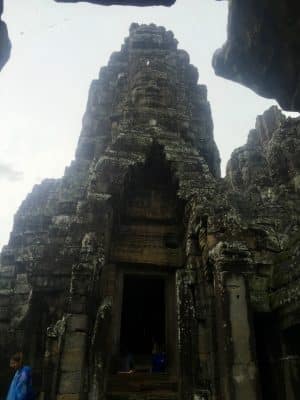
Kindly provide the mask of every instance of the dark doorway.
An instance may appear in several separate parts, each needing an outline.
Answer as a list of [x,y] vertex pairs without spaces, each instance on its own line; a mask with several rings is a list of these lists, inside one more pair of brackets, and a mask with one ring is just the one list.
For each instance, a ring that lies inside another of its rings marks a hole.
[[159,277],[130,275],[125,275],[124,280],[120,339],[120,346],[121,354],[131,353],[134,357],[139,356],[147,357],[150,361],[154,344],[159,347],[163,352],[165,347],[165,327],[166,323],[165,318],[166,310],[165,297],[165,280]]
[[284,395],[283,386],[282,384],[283,380],[280,369],[281,346],[280,343],[280,334],[278,328],[278,324],[275,317],[269,313],[256,313],[254,319],[254,324],[256,348],[257,363],[259,371],[260,384],[262,395],[262,400],[282,400]]
[[288,391],[287,398],[299,399],[300,389],[300,323],[290,327],[283,332],[283,338],[285,345],[285,354],[283,358],[283,366],[284,364],[286,374]]
[[286,352],[287,356],[295,357],[299,357],[300,355],[300,324],[297,324],[289,328],[284,331],[284,340],[286,347]]

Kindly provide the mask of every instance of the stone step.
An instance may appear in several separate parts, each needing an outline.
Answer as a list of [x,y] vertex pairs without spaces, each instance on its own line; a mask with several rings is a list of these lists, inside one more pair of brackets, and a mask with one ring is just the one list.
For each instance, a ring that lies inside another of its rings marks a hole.
[[177,392],[175,392],[167,390],[155,390],[157,391],[133,392],[121,392],[115,391],[111,392],[107,392],[106,399],[109,400],[176,400],[178,399]]
[[112,400],[176,400],[177,396],[178,384],[176,379],[165,374],[157,374],[153,375],[149,374],[142,374],[134,373],[132,374],[118,374],[109,378],[107,388],[107,399]]
[[177,389],[177,383],[175,382],[124,382],[120,382],[113,384],[109,383],[108,388],[108,390],[117,391],[146,391],[165,390],[176,391]]

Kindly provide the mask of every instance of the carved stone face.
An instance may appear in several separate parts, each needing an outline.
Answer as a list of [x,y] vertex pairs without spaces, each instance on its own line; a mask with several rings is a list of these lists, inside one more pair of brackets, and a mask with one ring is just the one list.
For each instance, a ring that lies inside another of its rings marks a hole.
[[166,86],[162,85],[161,79],[156,81],[152,80],[148,81],[146,85],[141,82],[137,82],[135,86],[132,91],[132,100],[133,104],[143,106],[151,107],[168,106],[171,104],[172,100],[171,90]]

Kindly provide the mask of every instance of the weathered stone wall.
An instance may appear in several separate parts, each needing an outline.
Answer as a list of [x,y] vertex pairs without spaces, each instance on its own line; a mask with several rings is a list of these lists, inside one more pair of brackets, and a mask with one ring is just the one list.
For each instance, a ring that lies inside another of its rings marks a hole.
[[[1,255],[0,280],[0,364],[5,365],[10,351],[22,348],[34,368],[37,390],[47,399],[114,398],[115,382],[111,379],[117,357],[122,278],[128,265],[146,274],[151,270],[165,274],[173,288],[169,293],[168,302],[177,312],[169,326],[173,359],[172,371],[176,389],[168,392],[168,398],[192,399],[197,396],[209,399],[259,400],[262,394],[278,400],[295,400],[299,390],[298,372],[300,356],[295,340],[300,322],[299,239],[300,208],[299,187],[300,119],[286,119],[275,106],[258,118],[255,129],[250,132],[247,144],[233,152],[225,179],[220,178],[219,155],[213,138],[211,114],[205,86],[198,84],[198,72],[189,62],[188,54],[178,48],[172,33],[154,25],[133,24],[121,50],[112,54],[108,66],[101,69],[98,79],[92,83],[75,160],[66,170],[63,179],[45,181],[34,189],[17,212],[10,240]],[[1,380],[4,390],[8,380],[8,371],[3,368]]]
[[[298,185],[300,144],[299,119],[286,119],[275,106],[256,119],[256,129],[251,131],[246,145],[234,151],[228,164],[226,179],[217,182],[217,186],[192,200],[189,221],[187,254],[193,264],[199,266],[207,291],[213,282],[215,300],[212,310],[213,327],[216,331],[217,353],[213,355],[214,362],[218,363],[216,382],[220,389],[221,398],[261,398],[259,393],[279,399],[295,399],[299,388],[299,380],[295,379],[299,365],[299,352],[279,338],[297,331],[299,322],[299,310],[298,289],[300,284],[298,272],[299,244],[299,189]],[[206,327],[209,321],[200,310]],[[271,385],[272,380],[281,384]],[[268,342],[273,334],[273,340]]]
[[[152,223],[156,213],[143,217],[144,222],[129,226],[116,224],[121,218],[125,196],[130,187],[126,182],[134,181],[134,176],[148,161],[161,159],[168,176],[167,183],[172,188],[176,183],[178,200],[185,202],[197,193],[206,192],[220,174],[219,155],[213,139],[210,109],[206,97],[206,87],[197,84],[198,72],[190,63],[187,53],[179,49],[172,33],[161,27],[133,24],[121,51],[112,54],[108,67],[102,68],[98,79],[92,83],[75,160],[67,169],[62,180],[46,181],[34,189],[18,211],[9,243],[3,250],[1,257],[1,328],[4,333],[10,332],[10,348],[7,336],[1,335],[2,361],[14,347],[23,348],[37,373],[34,380],[41,383],[37,388],[47,397],[81,396],[105,385],[110,361],[109,344],[103,336],[110,338],[113,301],[115,294],[114,284],[110,283],[116,262],[171,264],[177,269],[186,265],[182,242],[178,244],[177,225]],[[141,239],[140,250],[144,252],[142,258],[137,251],[129,253],[135,234],[135,242]],[[182,272],[182,297],[188,290],[189,281]],[[186,344],[191,338],[183,323],[181,338]],[[157,193],[159,207],[166,207],[159,191],[152,189],[153,196]],[[33,350],[38,334],[42,337],[39,349]],[[126,218],[138,218],[132,212],[141,212],[134,208]],[[43,318],[44,326],[30,323]],[[148,173],[154,173],[155,167],[153,162]],[[45,368],[41,368],[46,350]],[[41,298],[43,298],[43,307],[38,307]],[[101,397],[101,388],[95,395]],[[87,387],[86,378],[92,383]],[[146,222],[147,235],[143,227]]]
[[[288,383],[299,366],[299,352],[294,350],[293,356],[286,349],[283,338],[287,329],[296,329],[299,322],[299,311],[298,288],[300,283],[298,267],[299,241],[299,211],[300,203],[298,182],[299,178],[300,130],[300,119],[285,118],[276,107],[273,107],[257,119],[255,130],[251,131],[246,145],[234,151],[228,166],[226,181],[232,188],[229,192],[231,205],[234,205],[234,223],[240,226],[238,233],[239,240],[245,243],[251,255],[251,268],[246,273],[249,290],[249,297],[251,304],[253,338],[257,346],[255,356],[259,370],[259,377],[261,389],[265,396],[290,399],[296,398],[299,387],[299,380],[294,380],[292,386]],[[284,385],[277,385],[273,393],[264,372],[266,367],[275,382],[285,379]],[[282,337],[268,346],[268,336],[273,333],[274,337]],[[272,321],[267,328],[264,321]],[[260,347],[262,341],[264,348]],[[272,361],[277,367],[272,366]]]
[[[234,151],[227,168],[227,175],[226,179],[236,193],[244,192],[244,203],[252,204],[253,213],[248,209],[244,217],[256,232],[256,253],[263,261],[262,253],[268,250],[266,263],[273,263],[271,279],[268,283],[270,287],[269,305],[259,305],[263,308],[276,308],[284,304],[283,298],[279,301],[279,294],[285,292],[286,298],[291,300],[288,287],[293,283],[295,286],[298,275],[297,259],[298,245],[299,209],[299,189],[300,119],[286,119],[276,107],[273,107],[257,119],[256,129],[249,133],[248,141],[246,145]],[[285,290],[278,290],[280,285],[284,286]],[[293,299],[297,299],[296,293]]]

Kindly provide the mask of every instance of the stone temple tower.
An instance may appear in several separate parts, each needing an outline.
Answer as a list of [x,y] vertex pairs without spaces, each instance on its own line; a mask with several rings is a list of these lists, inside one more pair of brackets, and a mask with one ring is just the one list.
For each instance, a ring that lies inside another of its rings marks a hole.
[[[254,312],[274,317],[274,311],[286,304],[269,300],[271,276],[274,270],[275,241],[270,240],[275,231],[299,224],[285,208],[281,226],[279,210],[273,229],[271,201],[276,201],[280,211],[280,199],[267,194],[276,191],[277,177],[263,178],[269,172],[261,161],[254,178],[247,174],[247,166],[260,155],[260,161],[273,153],[257,145],[264,133],[264,147],[285,118],[273,108],[261,119],[249,142],[250,150],[241,148],[233,155],[227,179],[220,179],[219,155],[213,137],[213,125],[205,86],[198,84],[198,72],[189,62],[188,54],[178,48],[172,33],[154,25],[133,25],[121,50],[112,54],[108,66],[101,69],[98,79],[92,83],[75,159],[67,169],[62,179],[45,181],[33,189],[16,214],[12,234],[1,255],[0,282],[0,363],[5,366],[12,351],[22,350],[33,369],[35,387],[40,399],[50,400],[119,399],[206,399],[247,400],[260,399],[259,361],[255,349],[255,328],[252,317]],[[275,322],[257,330],[261,347],[267,343],[266,329],[278,330]],[[9,377],[8,368],[1,368],[1,392],[3,396]],[[282,357],[270,347],[261,362],[262,372],[269,355]],[[270,367],[263,377],[271,382],[277,372]],[[286,382],[293,382],[293,369],[284,370]],[[157,372],[153,365],[155,357],[163,359]],[[297,201],[291,194],[289,206],[295,209]],[[280,276],[271,295],[281,288]],[[289,185],[284,193],[294,193],[296,187]],[[258,201],[260,191],[264,194],[265,204]],[[279,397],[291,400],[295,397]]]
[[193,380],[192,371],[198,368],[190,359],[198,340],[193,331],[196,317],[189,303],[193,301],[192,292],[186,289],[193,284],[193,271],[187,263],[185,243],[187,232],[185,210],[188,200],[199,191],[208,190],[219,173],[219,155],[213,139],[213,127],[205,86],[198,85],[198,72],[189,62],[188,53],[178,49],[173,34],[161,27],[133,24],[121,50],[112,54],[108,66],[101,69],[98,79],[92,83],[75,159],[61,180],[47,180],[33,190],[18,211],[9,244],[3,251],[2,260],[7,278],[7,289],[14,288],[8,307],[10,329],[7,337],[1,337],[3,345],[22,347],[34,368],[40,391],[48,398],[74,399],[83,394],[97,397],[114,388],[114,380],[125,348],[133,353],[135,368],[143,370],[151,367],[152,346],[156,344],[166,352],[168,372],[172,380],[161,384],[172,394],[175,386],[177,394],[178,374],[186,376],[181,385]]

